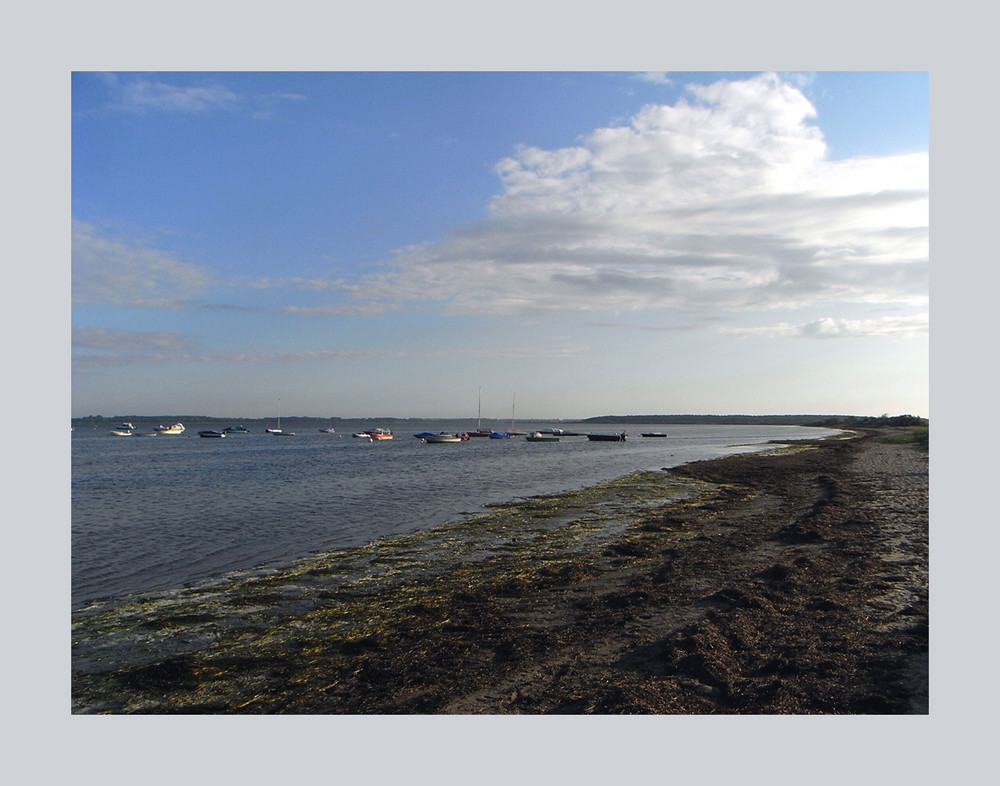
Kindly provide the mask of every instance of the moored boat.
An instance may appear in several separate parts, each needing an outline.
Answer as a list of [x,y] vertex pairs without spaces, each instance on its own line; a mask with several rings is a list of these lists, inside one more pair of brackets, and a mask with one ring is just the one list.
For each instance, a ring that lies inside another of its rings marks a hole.
[[461,443],[463,440],[463,436],[451,433],[441,433],[437,434],[427,434],[422,437],[423,441],[430,444],[451,443]]
[[526,441],[533,442],[559,442],[560,438],[554,434],[548,434],[537,431],[529,434],[525,437]]
[[181,434],[185,429],[184,425],[179,422],[169,426],[159,425],[154,430],[160,434]]
[[373,440],[391,440],[393,436],[390,430],[381,428],[376,428],[366,432]]
[[587,437],[589,441],[606,441],[623,442],[627,440],[627,436],[625,432],[622,432],[618,434],[588,434]]
[[646,432],[640,434],[641,437],[648,438],[657,438],[655,437],[664,438],[667,436],[665,433],[659,432]]
[[250,433],[250,430],[240,424],[239,426],[229,426],[223,429],[224,434],[235,434],[239,433],[244,434]]
[[198,432],[198,436],[204,438],[224,438],[227,434],[221,431],[211,430],[202,430]]

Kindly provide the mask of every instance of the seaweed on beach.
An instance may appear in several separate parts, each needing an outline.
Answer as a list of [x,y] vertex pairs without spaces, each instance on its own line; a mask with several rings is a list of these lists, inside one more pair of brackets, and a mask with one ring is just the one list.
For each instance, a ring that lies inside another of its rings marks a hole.
[[124,607],[92,610],[76,621],[75,713],[325,713],[330,714],[563,713],[926,713],[927,608],[926,457],[909,448],[860,438],[771,455],[733,456],[656,473],[641,473],[584,491],[494,507],[453,525],[310,558],[285,570],[234,576],[229,582],[171,596],[141,598]]

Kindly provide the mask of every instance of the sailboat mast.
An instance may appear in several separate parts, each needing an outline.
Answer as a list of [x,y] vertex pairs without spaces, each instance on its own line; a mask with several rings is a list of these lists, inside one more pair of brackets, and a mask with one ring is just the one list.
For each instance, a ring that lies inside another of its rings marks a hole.
[[481,431],[481,392],[482,388],[479,385],[479,396],[477,418],[478,416],[477,425],[477,431]]

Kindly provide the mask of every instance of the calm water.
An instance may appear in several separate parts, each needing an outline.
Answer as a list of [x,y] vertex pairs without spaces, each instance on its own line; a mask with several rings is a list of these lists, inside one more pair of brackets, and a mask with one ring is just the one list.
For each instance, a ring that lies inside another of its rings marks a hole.
[[[768,441],[814,438],[836,433],[825,429],[778,426],[678,426],[647,424],[629,427],[626,443],[595,443],[582,437],[563,437],[559,443],[527,443],[522,436],[507,440],[476,438],[460,444],[424,444],[413,433],[474,429],[470,421],[336,422],[337,434],[320,433],[325,421],[285,420],[284,427],[297,433],[295,437],[279,438],[264,432],[271,422],[244,421],[253,433],[218,439],[198,438],[198,430],[236,424],[228,422],[185,422],[185,433],[148,438],[111,436],[107,425],[94,429],[78,422],[72,438],[72,597],[75,609],[98,598],[112,599],[139,592],[175,588],[234,570],[285,564],[318,551],[363,545],[377,538],[429,528],[481,511],[484,505],[578,489],[644,469],[657,469],[735,452],[762,449]],[[353,432],[382,425],[393,429],[394,440],[370,443],[350,437]],[[614,433],[622,427],[559,423],[568,430]],[[640,430],[666,432],[666,439],[633,437]],[[522,422],[516,427],[525,432],[555,424]],[[135,422],[139,431],[148,431],[159,422]],[[484,422],[503,430],[506,424]]]

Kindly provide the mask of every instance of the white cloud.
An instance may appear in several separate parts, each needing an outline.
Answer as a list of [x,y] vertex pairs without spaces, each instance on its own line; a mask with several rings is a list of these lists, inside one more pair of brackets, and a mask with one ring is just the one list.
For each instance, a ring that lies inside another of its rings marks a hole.
[[115,102],[119,108],[140,113],[152,111],[195,113],[216,109],[233,109],[239,102],[237,95],[222,85],[211,85],[182,87],[163,82],[152,81],[142,78],[124,83],[120,87]]
[[276,106],[286,102],[297,102],[306,100],[306,96],[288,92],[274,92],[240,95],[225,85],[217,82],[194,85],[179,85],[128,73],[98,72],[93,75],[102,80],[110,93],[110,101],[106,108],[139,114],[162,113],[196,114],[219,110],[230,111],[241,109],[248,111],[255,117],[263,119],[271,117]]
[[360,282],[355,293],[373,292],[379,301],[434,301],[453,314],[535,314],[563,310],[609,312],[656,308],[700,310],[706,314],[735,309],[774,309],[843,302],[914,304],[927,302],[928,160],[926,153],[830,161],[821,131],[813,123],[815,109],[798,88],[770,73],[745,80],[690,87],[688,100],[644,107],[624,126],[595,129],[579,145],[548,151],[526,145],[496,165],[504,189],[492,202],[490,219],[437,242],[404,249],[386,271]]
[[658,71],[654,71],[652,72],[643,72],[635,75],[636,79],[654,84],[667,85],[673,84],[673,80],[668,76],[668,72]]
[[181,308],[191,305],[191,298],[205,289],[211,282],[211,276],[201,267],[180,261],[163,252],[135,243],[102,237],[94,225],[74,221],[72,241],[72,291],[74,304],[108,304],[122,306],[157,308]]
[[828,317],[797,325],[784,323],[767,326],[742,328],[722,328],[721,332],[742,336],[823,338],[861,338],[882,337],[905,338],[926,334],[929,326],[926,314],[907,317],[884,317],[876,319],[858,320],[837,319]]
[[178,334],[170,332],[136,332],[93,326],[79,326],[73,328],[72,342],[75,349],[106,351],[147,351],[151,350],[176,352],[188,348],[188,341]]

